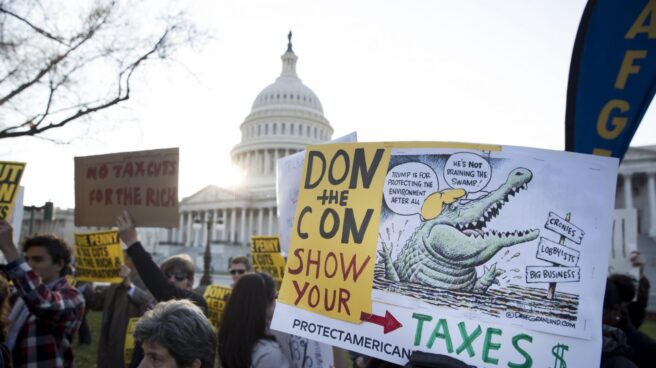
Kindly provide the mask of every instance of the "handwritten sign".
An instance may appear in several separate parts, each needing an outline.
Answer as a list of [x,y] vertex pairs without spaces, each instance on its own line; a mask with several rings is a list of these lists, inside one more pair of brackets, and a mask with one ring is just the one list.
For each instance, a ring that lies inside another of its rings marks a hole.
[[25,163],[9,162],[0,161],[0,220],[9,220],[16,197],[19,191],[19,184],[25,167]]
[[119,276],[120,266],[125,263],[122,247],[119,239],[118,230],[79,234],[75,234],[76,274],[77,281],[120,283],[124,280]]
[[585,232],[579,228],[563,218],[552,212],[551,211],[544,227],[559,234],[571,240],[577,244],[580,244],[585,234]]
[[315,146],[307,151],[292,236],[292,242],[286,268],[286,274],[278,297],[283,302],[330,317],[359,323],[362,312],[369,313],[371,308],[371,291],[377,232],[376,224],[379,220],[383,187],[390,151],[377,144],[352,144],[348,145],[327,145]]
[[75,226],[114,226],[117,217],[125,208],[129,211],[137,226],[144,227],[177,227],[179,219],[178,206],[178,171],[179,155],[178,148],[109,154],[105,155],[80,157],[75,157]]
[[252,262],[254,270],[258,272],[263,272],[267,273],[273,277],[279,290],[283,279],[285,265],[285,261],[280,251],[281,250],[279,237],[275,236],[253,236],[251,239],[251,250]]
[[208,306],[208,318],[217,331],[220,329],[221,321],[221,317],[232,290],[229,286],[215,285],[210,285],[206,288],[203,296],[207,302]]
[[580,267],[569,267],[547,266],[526,266],[526,283],[541,283],[552,282],[556,283],[565,282],[580,282]]
[[543,237],[542,237],[538,246],[538,250],[536,256],[536,258],[558,264],[564,266],[576,266],[578,263],[580,255],[579,251],[552,241]]

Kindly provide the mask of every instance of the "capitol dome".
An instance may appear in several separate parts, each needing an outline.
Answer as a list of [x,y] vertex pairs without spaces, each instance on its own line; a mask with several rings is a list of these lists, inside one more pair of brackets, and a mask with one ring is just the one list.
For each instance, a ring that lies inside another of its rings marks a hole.
[[323,107],[317,95],[301,81],[296,72],[296,64],[298,59],[293,50],[289,32],[287,50],[282,56],[282,71],[278,78],[259,93],[252,104],[251,111],[240,127],[242,135],[241,142],[234,147],[231,153],[233,162],[247,175],[244,184],[248,187],[271,188],[275,187],[275,166],[278,159],[302,150],[308,145],[319,144],[331,139],[333,130],[323,113]]

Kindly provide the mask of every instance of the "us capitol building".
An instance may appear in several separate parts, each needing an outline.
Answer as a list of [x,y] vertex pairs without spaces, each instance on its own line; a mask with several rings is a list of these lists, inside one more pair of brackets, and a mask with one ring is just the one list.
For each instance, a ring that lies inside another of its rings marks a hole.
[[210,185],[181,201],[180,206],[179,228],[175,229],[152,231],[145,230],[141,237],[150,249],[158,253],[180,253],[180,246],[189,247],[184,250],[194,257],[197,265],[202,265],[201,257],[209,236],[212,250],[212,265],[218,270],[226,268],[230,257],[249,253],[250,236],[255,235],[276,235],[278,231],[276,199],[276,162],[280,158],[305,149],[307,145],[317,144],[331,139],[333,130],[324,114],[320,100],[310,88],[303,84],[296,71],[297,57],[292,48],[290,31],[287,49],[282,56],[282,70],[280,76],[258,94],[253,103],[250,113],[240,125],[241,140],[231,151],[232,163],[246,174],[240,188],[228,189]]

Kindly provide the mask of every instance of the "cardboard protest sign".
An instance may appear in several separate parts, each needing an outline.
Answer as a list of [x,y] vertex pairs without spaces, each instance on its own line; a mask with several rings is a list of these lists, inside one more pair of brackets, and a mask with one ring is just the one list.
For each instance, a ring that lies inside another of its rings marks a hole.
[[335,363],[333,349],[330,345],[303,337],[292,335],[278,331],[272,331],[284,354],[289,359],[292,368],[301,368],[310,367],[325,368],[334,367]]
[[136,328],[136,324],[140,318],[138,316],[134,318],[130,318],[127,326],[125,339],[124,346],[124,357],[125,367],[129,367],[131,362],[135,347],[135,340],[133,334]]
[[279,290],[283,279],[285,264],[285,260],[281,253],[279,236],[253,236],[251,239],[251,252],[253,268],[257,272],[263,272],[267,273],[273,277]]
[[[605,157],[516,147],[426,142],[418,143],[349,144],[309,147],[305,162],[286,273],[271,328],[405,365],[413,350],[449,355],[473,366],[550,367],[599,366],[601,339],[601,313],[610,244],[618,159]],[[340,303],[359,313],[359,322],[334,313]],[[342,234],[362,236],[362,242],[340,244]],[[359,214],[354,225],[344,226],[347,211]],[[357,190],[363,186],[371,178],[367,192],[340,187],[345,180]],[[354,294],[372,296],[368,301],[345,298]],[[359,283],[351,289],[347,283],[358,271]],[[373,211],[367,227],[362,212]],[[363,164],[355,164],[358,151]],[[375,228],[375,239],[366,237]],[[329,284],[337,277],[341,285]],[[372,256],[373,268],[365,261]],[[368,276],[374,277],[371,285],[366,282]],[[332,201],[344,206],[331,207]],[[324,242],[333,232],[334,239]],[[344,252],[353,248],[353,255]]]
[[129,212],[138,227],[177,227],[179,222],[178,203],[178,171],[179,155],[178,148],[164,149],[81,157],[75,157],[75,226],[113,226],[118,216],[126,208]]
[[203,296],[207,302],[208,306],[208,318],[217,331],[220,329],[221,321],[221,317],[231,293],[231,288],[227,286],[217,285],[210,285],[206,288]]
[[119,283],[123,281],[119,274],[121,265],[125,264],[122,247],[117,230],[75,234],[75,258],[76,278],[78,281],[99,282]]
[[19,184],[25,167],[25,163],[10,162],[0,161],[0,220],[10,220],[10,218],[16,197],[19,191]]

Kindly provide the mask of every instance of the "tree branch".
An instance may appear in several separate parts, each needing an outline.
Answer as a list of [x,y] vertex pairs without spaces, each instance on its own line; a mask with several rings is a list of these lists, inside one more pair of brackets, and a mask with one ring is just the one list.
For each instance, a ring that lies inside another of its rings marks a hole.
[[32,23],[26,19],[20,16],[5,8],[0,7],[0,12],[8,15],[24,23],[36,32],[41,35],[49,39],[68,47],[70,47],[70,45],[64,41],[61,37],[56,36],[41,28],[36,26]]
[[[130,98],[130,85],[132,76],[139,66],[166,45],[166,41],[170,31],[176,27],[172,27],[167,29],[150,50],[131,63],[118,74],[118,84],[117,95],[113,99],[99,103],[98,105],[92,106],[88,103],[84,104],[73,114],[57,122],[41,126],[41,122],[48,116],[48,112],[50,108],[50,99],[49,101],[46,110],[42,115],[38,123],[34,123],[36,116],[19,125],[15,125],[6,128],[0,131],[0,139],[5,138],[11,138],[23,136],[34,136],[52,129],[62,127],[70,122],[80,118],[111,107],[127,100]],[[56,89],[51,88],[50,98],[52,98]],[[30,129],[22,130],[20,128],[28,128]]]

